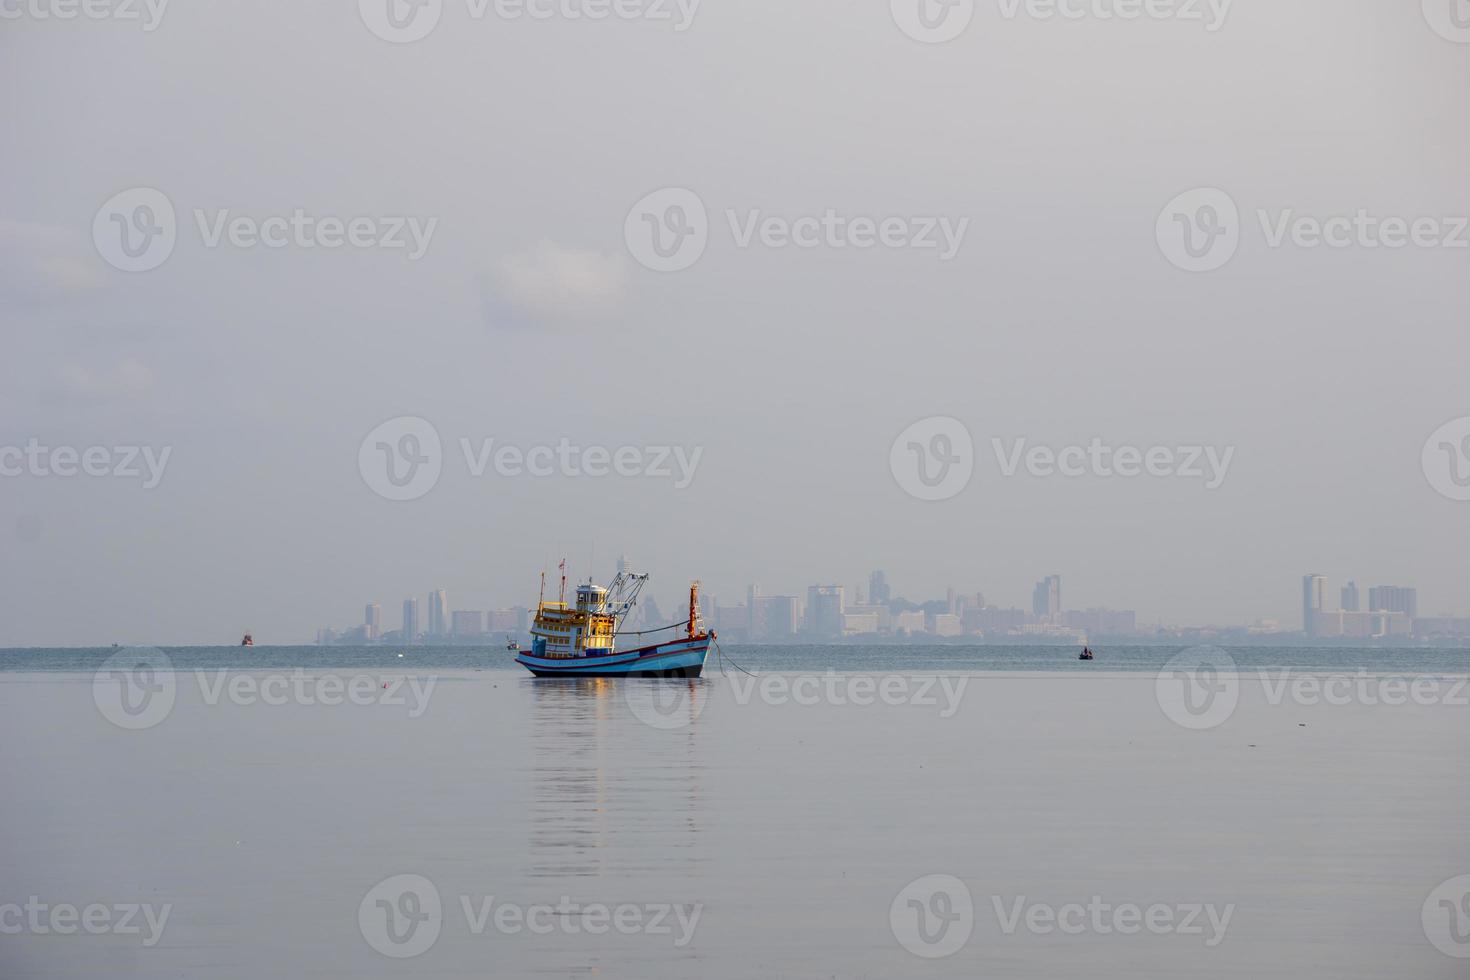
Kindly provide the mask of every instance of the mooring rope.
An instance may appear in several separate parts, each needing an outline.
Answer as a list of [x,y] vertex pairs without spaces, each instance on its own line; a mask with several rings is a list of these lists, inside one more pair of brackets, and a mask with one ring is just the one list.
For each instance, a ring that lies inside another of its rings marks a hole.
[[[722,674],[725,674],[724,663],[727,658],[722,647],[716,638],[713,642],[720,662]],[[744,668],[731,658],[729,658],[730,663],[748,676],[755,677],[757,676]]]

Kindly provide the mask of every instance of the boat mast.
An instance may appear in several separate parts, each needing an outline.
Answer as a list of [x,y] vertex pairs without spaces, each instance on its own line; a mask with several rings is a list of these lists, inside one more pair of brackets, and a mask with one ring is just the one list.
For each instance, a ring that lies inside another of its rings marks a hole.
[[693,639],[698,634],[698,594],[700,585],[699,580],[691,581],[689,609],[688,638]]
[[564,557],[559,564],[559,568],[561,573],[560,580],[560,602],[564,605],[566,601],[566,561]]

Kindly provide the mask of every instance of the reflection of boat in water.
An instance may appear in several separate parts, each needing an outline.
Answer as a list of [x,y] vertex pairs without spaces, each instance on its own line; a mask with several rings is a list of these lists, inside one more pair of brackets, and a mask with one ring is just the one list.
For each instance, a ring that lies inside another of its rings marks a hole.
[[537,676],[670,676],[699,677],[714,633],[702,631],[698,610],[698,582],[691,584],[688,621],[648,632],[683,629],[684,635],[659,643],[622,650],[617,649],[618,628],[634,605],[649,575],[620,571],[606,590],[590,582],[577,586],[575,606],[566,602],[565,564],[563,560],[561,597],[556,603],[543,600],[539,600],[532,631],[532,645],[530,651],[519,651],[515,659]]
[[517,826],[525,836],[525,871],[533,879],[581,878],[607,880],[609,876],[642,875],[656,868],[683,881],[711,859],[699,836],[713,815],[702,788],[706,746],[701,746],[702,729],[696,724],[660,733],[663,737],[649,739],[647,722],[629,706],[628,696],[651,690],[683,691],[682,708],[692,714],[691,700],[706,697],[709,681],[697,679],[649,680],[588,676],[553,682],[526,678],[530,696],[529,751],[514,765],[526,778],[526,807],[495,826],[494,834],[502,837]]
[[247,647],[254,646],[253,636],[250,632],[246,632],[244,635],[240,644],[243,647]]

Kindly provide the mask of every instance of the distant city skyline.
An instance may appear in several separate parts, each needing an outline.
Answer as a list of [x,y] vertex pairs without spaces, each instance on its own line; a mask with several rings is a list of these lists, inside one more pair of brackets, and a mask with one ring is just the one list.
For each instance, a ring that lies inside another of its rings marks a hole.
[[[1135,611],[1098,607],[1067,609],[1063,601],[1062,575],[1050,573],[1033,583],[1030,610],[989,604],[982,592],[962,593],[948,586],[942,599],[896,596],[885,569],[874,569],[854,589],[834,583],[808,585],[802,594],[767,595],[759,583],[748,583],[741,604],[725,605],[709,590],[701,595],[701,618],[733,642],[851,641],[885,636],[1033,640],[1083,643],[1094,637],[1138,638],[1191,630],[1223,630],[1258,636],[1289,636],[1297,632],[1273,619],[1261,619],[1248,624],[1141,624]],[[1341,588],[1336,606],[1328,605],[1329,581],[1326,575],[1311,572],[1302,577],[1301,636],[1314,639],[1470,638],[1470,617],[1419,617],[1417,587],[1381,585],[1368,588],[1367,610],[1360,610],[1360,591],[1355,579]],[[527,632],[534,607],[519,605],[481,609],[450,609],[446,589],[429,591],[430,628],[418,630],[417,597],[405,598],[399,631],[381,629],[379,601],[368,602],[363,624],[343,629],[323,628],[317,631],[317,643],[366,642],[477,642],[498,636],[516,640]],[[651,595],[631,615],[630,628],[666,626]],[[620,573],[634,568],[628,556],[619,557],[616,567]]]

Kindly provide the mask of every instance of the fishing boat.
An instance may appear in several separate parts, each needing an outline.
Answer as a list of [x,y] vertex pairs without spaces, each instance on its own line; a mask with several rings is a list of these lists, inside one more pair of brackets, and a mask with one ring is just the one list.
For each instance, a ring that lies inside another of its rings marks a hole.
[[1083,651],[1079,655],[1078,659],[1084,661],[1091,661],[1095,659],[1095,654],[1090,649],[1090,647],[1085,646]]
[[243,637],[240,646],[254,646],[254,642],[252,633],[246,632]]
[[[703,630],[698,608],[699,582],[691,583],[688,621],[653,630],[625,633],[619,631],[648,579],[648,574],[620,571],[606,589],[589,581],[576,587],[575,604],[567,603],[565,565],[562,561],[561,598],[554,602],[545,600],[544,572],[542,578],[542,590],[531,631],[531,649],[518,651],[514,659],[538,677],[635,676],[699,677],[710,645],[717,635]],[[643,636],[681,630],[660,642],[640,646]],[[628,649],[619,649],[619,636],[637,637]]]

